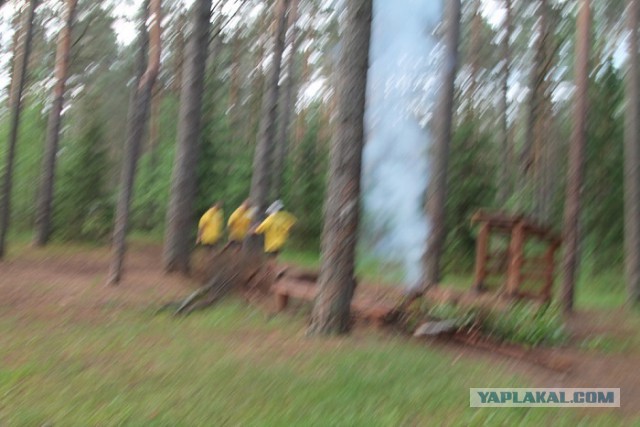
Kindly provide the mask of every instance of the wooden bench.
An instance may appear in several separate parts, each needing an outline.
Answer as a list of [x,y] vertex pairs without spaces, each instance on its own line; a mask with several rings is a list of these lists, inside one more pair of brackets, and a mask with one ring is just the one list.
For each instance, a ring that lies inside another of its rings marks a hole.
[[[271,289],[276,298],[276,308],[278,312],[285,310],[291,298],[309,302],[315,299],[317,292],[317,287],[314,282],[300,281],[284,278],[272,285]],[[360,319],[374,322],[378,324],[384,324],[387,318],[395,309],[395,305],[391,303],[364,297],[354,297],[351,304],[351,311],[354,316]]]

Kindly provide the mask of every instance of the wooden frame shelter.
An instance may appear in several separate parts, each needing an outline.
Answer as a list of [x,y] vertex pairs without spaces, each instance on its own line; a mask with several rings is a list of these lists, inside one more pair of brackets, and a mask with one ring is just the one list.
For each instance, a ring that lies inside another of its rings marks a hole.
[[[551,299],[554,279],[555,261],[555,254],[561,244],[561,238],[550,229],[520,215],[516,216],[500,213],[491,213],[478,211],[471,218],[471,223],[479,225],[479,232],[476,243],[475,277],[472,289],[479,292],[485,290],[485,280],[490,275],[498,275],[506,278],[498,291],[508,297],[517,298],[526,298],[547,301]],[[534,238],[547,246],[543,256],[533,257],[525,257],[525,247],[528,240]],[[509,239],[508,248],[504,251],[490,252],[490,243],[492,235],[505,237]],[[522,289],[524,281],[534,281],[542,284],[537,292],[527,292]]]

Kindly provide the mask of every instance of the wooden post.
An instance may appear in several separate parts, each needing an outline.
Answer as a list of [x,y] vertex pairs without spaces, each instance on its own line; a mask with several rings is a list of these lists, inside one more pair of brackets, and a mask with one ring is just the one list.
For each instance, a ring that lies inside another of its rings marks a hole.
[[276,295],[276,308],[277,312],[281,312],[285,310],[288,304],[289,298],[288,294],[284,293],[280,293],[276,292],[275,297]]
[[484,283],[487,273],[487,257],[489,246],[490,230],[490,226],[488,222],[483,222],[480,229],[477,240],[476,247],[475,281],[471,289],[480,293],[484,288]]
[[507,296],[513,297],[517,295],[522,279],[522,273],[521,273],[524,256],[523,252],[524,250],[525,237],[524,228],[524,222],[520,221],[513,227],[509,251],[509,261],[506,284],[506,292]]
[[544,256],[545,260],[545,284],[542,291],[541,296],[545,302],[550,300],[553,286],[554,279],[555,261],[555,253],[558,248],[559,244],[556,242],[552,242],[546,252]]

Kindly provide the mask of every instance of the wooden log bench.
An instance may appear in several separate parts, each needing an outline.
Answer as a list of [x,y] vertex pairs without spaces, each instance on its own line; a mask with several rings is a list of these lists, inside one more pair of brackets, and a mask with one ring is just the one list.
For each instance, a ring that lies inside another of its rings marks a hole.
[[[276,309],[279,313],[287,308],[290,298],[310,302],[315,299],[317,292],[317,286],[312,282],[292,280],[293,279],[284,278],[272,285],[271,290],[275,297],[276,305]],[[373,322],[380,325],[384,324],[389,316],[395,310],[395,304],[366,297],[354,297],[351,304],[351,311],[354,316],[359,319]]]

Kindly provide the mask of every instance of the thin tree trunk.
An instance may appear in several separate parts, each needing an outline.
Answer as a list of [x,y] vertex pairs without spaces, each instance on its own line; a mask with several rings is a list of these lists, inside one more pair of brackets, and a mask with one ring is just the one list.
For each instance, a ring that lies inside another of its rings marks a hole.
[[202,102],[204,87],[204,75],[207,58],[212,0],[197,0],[192,7],[193,31],[188,41],[181,93],[178,128],[177,149],[173,167],[169,205],[167,213],[164,249],[164,268],[166,272],[180,272],[186,275],[189,271],[189,261],[191,249],[193,244],[192,233],[195,223],[194,206],[197,189],[197,166],[202,120]]
[[458,63],[458,50],[461,6],[459,0],[453,0],[447,3],[446,64],[444,72],[439,105],[438,120],[435,126],[436,130],[435,137],[430,156],[431,160],[431,172],[430,183],[427,190],[427,198],[425,206],[425,213],[431,225],[431,230],[426,243],[426,250],[423,257],[424,273],[423,282],[426,287],[435,285],[439,282],[441,273],[441,259],[447,232],[445,224],[445,207],[447,192],[447,174],[452,133],[452,123],[454,111],[454,102],[455,80]]
[[174,58],[174,77],[172,86],[172,90],[176,95],[180,94],[183,79],[184,61],[185,60],[184,55],[186,44],[184,34],[187,29],[186,20],[187,22],[186,16],[181,13],[177,20],[177,32],[174,44],[175,53]]
[[640,303],[640,138],[640,70],[638,62],[638,26],[639,0],[628,0],[628,27],[630,34],[628,68],[626,76],[626,88],[627,104],[626,108],[624,162],[625,166],[625,197],[624,201],[625,211],[625,271],[629,303],[634,304]]
[[575,284],[579,263],[580,225],[581,197],[583,186],[583,176],[585,149],[587,136],[586,129],[588,106],[588,77],[589,55],[589,41],[591,14],[589,0],[581,0],[577,26],[576,56],[575,71],[576,91],[573,130],[571,143],[569,149],[564,219],[564,252],[563,267],[564,275],[561,296],[561,303],[566,314],[570,313],[573,308]]
[[[239,110],[239,97],[241,82],[240,74],[241,68],[242,51],[244,47],[242,36],[242,34],[239,30],[235,35],[232,44],[232,50],[233,52],[231,68],[230,85],[228,101],[228,110],[232,112],[232,117],[236,118],[238,115],[237,111]],[[234,120],[234,124],[236,124],[237,120]]]
[[295,59],[297,47],[297,35],[298,31],[297,24],[298,0],[291,0],[291,8],[289,17],[290,39],[289,43],[290,49],[290,53],[287,64],[287,78],[284,84],[284,92],[281,98],[280,121],[278,127],[278,135],[275,142],[276,146],[275,151],[273,171],[273,196],[276,200],[282,196],[285,163],[288,152],[290,132],[290,125],[291,119],[295,111],[295,100],[294,96],[296,84],[294,75],[295,71]]
[[158,159],[158,148],[160,144],[160,120],[161,108],[163,97],[163,90],[160,85],[156,85],[153,91],[151,102],[150,119],[150,128],[149,133],[148,148],[150,156],[150,167],[154,169],[157,167]]
[[[295,154],[300,143],[302,141],[307,130],[307,109],[304,109],[297,115],[294,126],[294,136],[290,150]],[[309,49],[303,53],[301,74],[299,84],[301,85],[305,82],[309,82],[311,73],[311,68],[309,61],[311,50]],[[336,96],[332,96],[332,102],[334,105]],[[295,164],[298,160],[294,157],[293,161]],[[332,111],[336,110],[334,108],[327,106]],[[330,74],[335,76],[335,72]],[[332,83],[331,86],[335,86]]]
[[[471,26],[470,44],[471,68],[470,86],[469,90],[468,101],[467,116],[475,122],[476,116],[475,105],[478,89],[482,43],[481,34],[482,27],[481,0],[474,0],[473,6],[474,8]],[[477,131],[473,139],[477,140]],[[474,130],[476,127],[476,123],[474,123]]]
[[144,138],[145,130],[148,121],[152,91],[158,74],[160,65],[161,33],[161,0],[150,0],[149,7],[150,22],[149,27],[149,42],[148,65],[137,86],[133,96],[133,100],[129,114],[127,134],[122,162],[122,171],[120,181],[120,189],[118,197],[116,215],[112,241],[112,260],[107,280],[107,284],[113,285],[118,284],[122,276],[123,265],[126,248],[126,236],[128,227],[130,208],[137,163],[141,144]]
[[34,243],[37,246],[43,246],[47,244],[51,234],[52,210],[56,161],[59,142],[65,89],[70,58],[71,37],[77,4],[77,0],[67,0],[67,7],[65,25],[60,31],[56,55],[55,72],[56,83],[53,92],[53,100],[49,114],[46,140],[45,144],[36,215]]
[[548,167],[546,155],[549,143],[547,134],[551,113],[548,109],[551,107],[549,82],[547,78],[554,54],[550,49],[550,42],[549,7],[548,0],[540,0],[539,5],[538,30],[538,38],[536,44],[534,62],[530,77],[531,93],[528,102],[528,111],[527,128],[525,136],[525,145],[521,155],[520,184],[520,190],[524,191],[530,187],[534,205],[532,215],[542,221],[546,221],[545,212],[549,211],[545,203],[546,191],[544,182],[546,178],[545,171]]
[[338,99],[337,114],[339,118],[331,149],[328,187],[325,205],[322,245],[322,260],[319,281],[319,289],[314,305],[308,333],[325,335],[346,333],[350,326],[350,305],[356,285],[355,272],[355,256],[360,210],[360,183],[364,137],[364,124],[365,102],[372,14],[372,0],[350,0],[346,5],[341,58],[338,71],[337,94]]
[[272,178],[272,162],[275,140],[279,86],[282,56],[284,50],[287,12],[291,0],[279,0],[277,4],[276,17],[274,48],[272,62],[268,76],[265,82],[260,126],[253,164],[253,171],[250,196],[253,206],[257,208],[259,213],[255,219],[259,220],[267,206]]
[[11,89],[9,101],[10,113],[10,127],[6,160],[2,182],[2,190],[0,202],[0,260],[4,257],[11,212],[11,195],[14,163],[22,105],[22,97],[26,79],[33,34],[33,25],[35,10],[38,4],[38,0],[30,0],[27,12],[21,28],[22,35],[20,44],[14,47],[14,56]]
[[498,187],[498,202],[500,206],[503,206],[511,195],[512,188],[511,185],[509,155],[510,146],[509,137],[508,114],[508,95],[510,72],[510,63],[511,59],[510,48],[510,40],[512,32],[512,22],[511,15],[512,9],[511,0],[506,0],[505,35],[503,42],[503,59],[504,63],[503,67],[502,94],[500,101],[501,107],[501,145],[502,157],[501,162],[500,181]]

